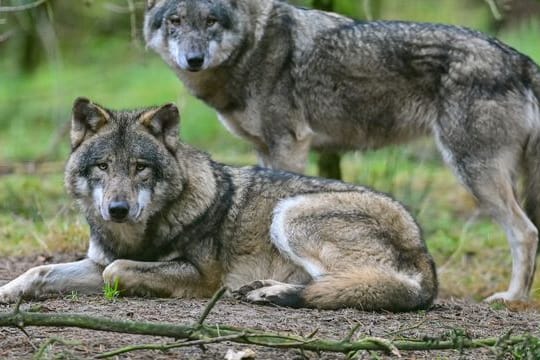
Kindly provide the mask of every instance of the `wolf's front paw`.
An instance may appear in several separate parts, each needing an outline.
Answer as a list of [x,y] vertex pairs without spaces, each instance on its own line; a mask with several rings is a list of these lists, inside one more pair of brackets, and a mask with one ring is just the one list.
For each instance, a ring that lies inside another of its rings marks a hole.
[[22,296],[23,295],[22,291],[15,289],[8,284],[1,287],[0,288],[0,304],[8,304],[17,302]]
[[142,285],[140,278],[137,277],[137,273],[133,271],[133,265],[135,262],[128,260],[119,259],[114,261],[105,268],[102,275],[104,282],[117,288],[123,296],[150,296],[154,294],[146,287]]
[[122,268],[122,260],[116,260],[107,266],[104,270],[102,274],[102,277],[105,283],[113,284],[118,281],[119,283],[123,269]]

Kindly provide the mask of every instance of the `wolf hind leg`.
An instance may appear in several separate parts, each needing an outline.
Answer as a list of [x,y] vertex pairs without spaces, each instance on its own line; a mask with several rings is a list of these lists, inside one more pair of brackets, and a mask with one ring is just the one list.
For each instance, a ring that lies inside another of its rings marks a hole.
[[538,233],[537,229],[519,205],[508,179],[493,177],[484,183],[482,190],[474,192],[482,205],[485,208],[490,212],[495,221],[499,223],[504,228],[510,247],[512,258],[512,271],[510,283],[507,291],[496,293],[486,299],[486,301],[505,300],[527,300],[531,289],[535,270],[536,256],[538,237]]
[[[398,204],[387,198],[368,192],[352,192],[342,193],[302,195],[282,201],[275,210],[271,229],[272,241],[285,257],[306,271],[313,278],[304,286],[282,287],[281,295],[288,295],[295,303],[305,307],[328,309],[350,307],[366,310],[408,311],[428,307],[436,295],[437,283],[434,265],[421,239],[418,228],[408,213]],[[260,290],[267,293],[278,288],[270,289]]]
[[312,281],[306,285],[284,283],[272,280],[265,280],[255,281],[240,288],[233,293],[236,298],[259,304],[269,304],[294,308],[307,307],[323,309],[356,308],[366,311],[382,310],[395,311],[407,311],[424,308],[425,304],[418,301],[421,297],[422,290],[420,274],[414,275],[400,273],[389,267],[373,265],[326,274]]
[[[528,298],[534,276],[538,238],[537,228],[520,205],[516,193],[515,183],[521,163],[525,160],[525,166],[533,164],[532,170],[537,168],[539,149],[526,144],[538,126],[538,112],[530,100],[519,95],[520,91],[510,92],[495,99],[491,93],[483,94],[491,96],[487,102],[485,98],[478,98],[478,94],[470,94],[470,98],[455,98],[447,101],[444,117],[437,122],[435,133],[438,146],[446,162],[466,188],[476,197],[479,207],[492,217],[504,230],[510,247],[512,259],[512,269],[510,283],[507,290],[488,297],[485,301],[504,300],[524,300]],[[534,202],[529,198],[526,205],[529,211],[533,206]],[[531,191],[538,191],[537,185],[533,185]]]
[[506,291],[497,293],[487,298],[486,301],[504,300],[509,301],[527,299],[531,288],[534,276],[538,238],[538,230],[523,210],[518,202],[514,185],[514,169],[518,160],[512,153],[505,153],[501,152],[490,159],[476,159],[470,162],[459,162],[457,169],[458,174],[462,179],[464,184],[476,198],[481,209],[487,212],[504,230],[510,247],[512,259],[512,270],[510,284]]

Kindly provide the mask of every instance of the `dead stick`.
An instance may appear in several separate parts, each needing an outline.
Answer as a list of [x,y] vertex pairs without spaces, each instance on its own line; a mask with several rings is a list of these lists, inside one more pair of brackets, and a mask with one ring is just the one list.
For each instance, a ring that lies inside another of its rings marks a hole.
[[[346,341],[319,339],[309,339],[295,335],[287,336],[248,329],[243,329],[225,326],[216,326],[200,325],[192,326],[119,320],[75,314],[48,314],[20,312],[14,313],[0,314],[0,326],[6,326],[17,327],[21,325],[28,326],[63,327],[76,327],[86,329],[145,335],[169,337],[178,339],[203,340],[225,336],[242,335],[229,341],[233,342],[277,348],[295,348],[310,351],[320,351],[346,353],[361,350],[377,350],[388,351],[388,344],[382,345],[379,339],[365,338],[354,341]],[[460,349],[493,346],[497,344],[499,338],[469,339],[465,337],[458,342],[454,339],[448,340],[398,340],[390,342],[394,348],[400,350],[435,350],[456,349],[457,343]],[[504,340],[506,345],[512,345],[529,341],[540,342],[539,338],[527,336],[515,336]]]
[[125,353],[130,352],[142,350],[151,350],[166,351],[171,349],[184,347],[205,345],[209,344],[216,343],[233,340],[245,335],[243,333],[234,335],[218,337],[204,340],[186,341],[167,344],[144,344],[138,345],[128,346],[121,348],[108,352],[100,354],[95,357],[99,359],[111,357]]
[[227,287],[222,287],[215,293],[205,308],[203,312],[198,320],[196,324],[198,325],[202,325],[204,321],[207,317],[216,304],[223,296],[228,289]]

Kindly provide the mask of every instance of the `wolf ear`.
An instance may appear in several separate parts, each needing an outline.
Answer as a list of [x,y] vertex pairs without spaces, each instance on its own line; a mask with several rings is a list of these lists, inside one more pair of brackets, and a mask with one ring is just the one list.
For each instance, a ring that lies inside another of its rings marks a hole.
[[178,108],[174,104],[170,103],[155,109],[149,110],[140,115],[140,123],[148,129],[150,133],[163,142],[167,149],[173,153],[176,152],[178,145],[178,138],[180,117]]
[[76,149],[89,135],[93,135],[102,127],[110,121],[110,115],[107,110],[98,105],[93,103],[87,98],[79,97],[74,102],[72,114],[71,143],[72,150]]
[[147,7],[146,5],[147,10],[149,10],[153,8],[157,2],[157,0],[147,0]]

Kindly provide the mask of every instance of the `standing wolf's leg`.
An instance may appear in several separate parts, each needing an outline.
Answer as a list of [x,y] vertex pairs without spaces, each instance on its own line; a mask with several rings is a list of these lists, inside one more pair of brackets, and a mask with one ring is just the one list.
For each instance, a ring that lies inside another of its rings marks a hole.
[[211,296],[219,287],[221,283],[221,279],[207,279],[202,276],[196,267],[189,263],[172,261],[164,262],[146,262],[127,260],[116,260],[105,268],[103,272],[103,278],[105,282],[112,283],[118,280],[120,289],[125,293],[131,295],[146,296],[169,297],[200,297]]
[[282,109],[277,113],[270,111],[264,115],[262,121],[265,126],[263,130],[263,136],[266,147],[257,149],[259,164],[262,166],[280,170],[285,170],[298,173],[303,173],[305,168],[312,141],[313,132],[308,125],[304,123],[303,118],[298,112],[292,110],[289,114]]
[[87,258],[79,261],[68,263],[45,265],[32,268],[15,279],[0,288],[0,302],[6,303],[15,302],[19,297],[28,298],[37,298],[43,295],[65,292],[76,291],[80,293],[97,293],[101,291],[103,284],[101,273],[102,267]]
[[507,291],[494,294],[485,300],[489,301],[498,300],[525,300],[528,296],[533,282],[538,238],[538,231],[522,209],[517,201],[509,174],[504,174],[504,168],[483,169],[481,177],[472,175],[468,178],[479,179],[469,187],[478,200],[480,206],[488,212],[493,218],[498,223],[504,228],[510,247],[512,258],[512,271],[510,283]]
[[284,170],[302,174],[305,170],[306,165],[309,152],[309,142],[297,142],[291,139],[283,139],[283,143],[277,143],[266,151],[257,151],[258,161],[261,166],[278,170]]
[[[526,114],[520,114],[518,105],[508,100],[508,104],[502,102],[480,102],[470,105],[469,113],[458,117],[459,111],[454,111],[453,117],[441,120],[435,133],[438,145],[445,159],[461,181],[477,199],[479,206],[490,214],[495,221],[503,227],[510,246],[512,258],[512,273],[510,283],[507,291],[494,294],[486,300],[522,300],[528,298],[534,275],[538,237],[538,231],[519,205],[514,186],[514,181],[525,143],[529,131],[527,123],[509,120],[522,118]],[[466,121],[465,125],[455,119]],[[512,113],[508,113],[506,109],[512,109]],[[451,109],[447,114],[452,114]]]

